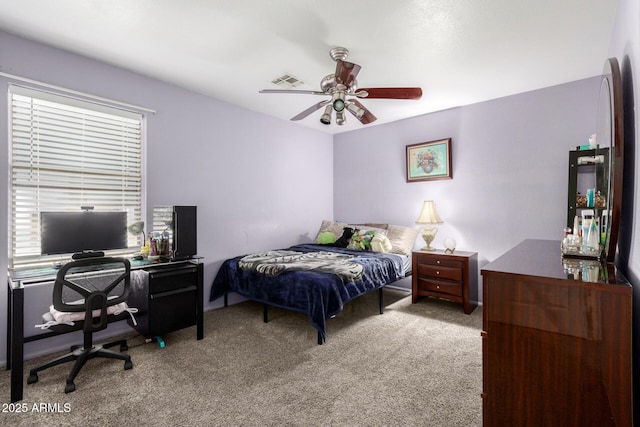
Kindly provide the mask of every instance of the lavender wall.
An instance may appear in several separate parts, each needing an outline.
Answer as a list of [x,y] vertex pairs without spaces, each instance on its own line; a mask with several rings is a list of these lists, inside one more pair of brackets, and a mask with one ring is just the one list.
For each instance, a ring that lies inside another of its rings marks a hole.
[[[334,218],[350,222],[387,222],[414,227],[424,199],[434,200],[443,223],[434,242],[436,247],[442,247],[444,238],[452,237],[458,242],[458,249],[478,252],[480,268],[524,239],[530,238],[561,239],[566,220],[568,151],[585,142],[595,130],[599,84],[599,77],[571,83],[440,112],[338,135],[334,139]],[[405,177],[405,145],[451,137],[452,141],[453,179],[407,183]],[[425,246],[420,236],[416,242],[415,249]]]
[[[151,206],[163,204],[198,205],[198,253],[205,258],[205,298],[208,309],[222,303],[208,304],[208,294],[214,275],[223,259],[250,251],[285,246],[313,239],[321,220],[333,215],[333,148],[331,135],[310,130],[297,125],[236,107],[230,104],[73,54],[0,32],[0,71],[157,110],[156,114],[147,114],[147,182],[147,224],[151,223]],[[50,304],[50,291],[46,288],[29,290],[25,324],[28,331]],[[32,343],[26,350],[29,355],[35,355],[54,347],[61,348],[80,338],[67,335],[57,341],[49,340]],[[0,364],[5,362],[6,316],[0,316]],[[0,241],[7,242],[8,209],[0,209]],[[7,101],[0,103],[0,129],[7,136]],[[0,200],[7,201],[8,173],[0,175]],[[0,139],[0,164],[7,165],[8,145],[6,137]],[[4,244],[0,256],[0,271],[7,271],[7,248]],[[0,312],[6,313],[7,302],[4,290],[0,295]],[[10,80],[0,76],[0,91],[5,94]]]

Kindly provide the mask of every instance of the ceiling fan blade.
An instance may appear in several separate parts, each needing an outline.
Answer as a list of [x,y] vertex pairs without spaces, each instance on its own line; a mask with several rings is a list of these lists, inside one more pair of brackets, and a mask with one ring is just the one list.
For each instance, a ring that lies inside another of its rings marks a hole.
[[345,85],[347,89],[351,87],[356,80],[356,78],[361,68],[362,67],[358,65],[347,61],[337,60],[336,70],[335,75],[337,83]]
[[375,98],[398,99],[406,99],[417,100],[421,98],[422,94],[422,89],[418,87],[398,87],[396,88],[358,88],[358,92],[365,91],[369,94],[364,98],[371,99]]
[[326,95],[324,92],[308,90],[296,90],[274,89],[263,89],[258,91],[260,92],[258,93],[284,93],[305,94],[322,95]]
[[332,101],[330,100],[324,100],[312,106],[290,119],[292,121],[297,121],[307,117],[307,116],[316,111],[322,107],[330,103]]
[[360,116],[359,118],[357,113],[352,110],[348,108],[346,109],[351,113],[363,124],[367,124],[371,123],[376,120],[378,118],[374,115],[362,105],[359,101],[355,100],[350,100],[349,102],[354,104],[359,108],[363,110],[364,110],[364,114]]

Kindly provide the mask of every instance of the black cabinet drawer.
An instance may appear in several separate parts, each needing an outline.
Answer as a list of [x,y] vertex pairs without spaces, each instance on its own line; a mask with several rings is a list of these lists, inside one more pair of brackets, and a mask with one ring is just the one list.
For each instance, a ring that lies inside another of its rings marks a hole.
[[198,272],[196,267],[185,268],[172,270],[157,270],[149,273],[149,292],[151,295],[165,293],[191,287],[197,287],[198,279]]
[[173,294],[162,297],[151,297],[150,306],[150,311],[147,325],[147,329],[144,334],[151,337],[161,335],[195,325],[197,312],[195,309],[197,294],[194,288],[194,291],[181,290]]

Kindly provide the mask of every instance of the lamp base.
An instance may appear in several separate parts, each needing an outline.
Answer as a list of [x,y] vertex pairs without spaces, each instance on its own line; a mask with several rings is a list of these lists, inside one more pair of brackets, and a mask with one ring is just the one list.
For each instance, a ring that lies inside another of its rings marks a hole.
[[433,226],[426,226],[423,231],[422,236],[426,244],[427,245],[420,250],[425,251],[434,251],[437,249],[433,247],[432,248],[431,243],[434,239],[436,235],[438,230],[437,227]]

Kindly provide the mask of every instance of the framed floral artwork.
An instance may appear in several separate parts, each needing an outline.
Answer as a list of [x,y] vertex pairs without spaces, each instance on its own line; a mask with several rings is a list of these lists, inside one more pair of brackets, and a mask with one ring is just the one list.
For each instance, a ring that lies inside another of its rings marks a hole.
[[452,173],[451,138],[439,140],[409,145],[406,146],[406,178],[407,182],[443,179],[452,179]]

